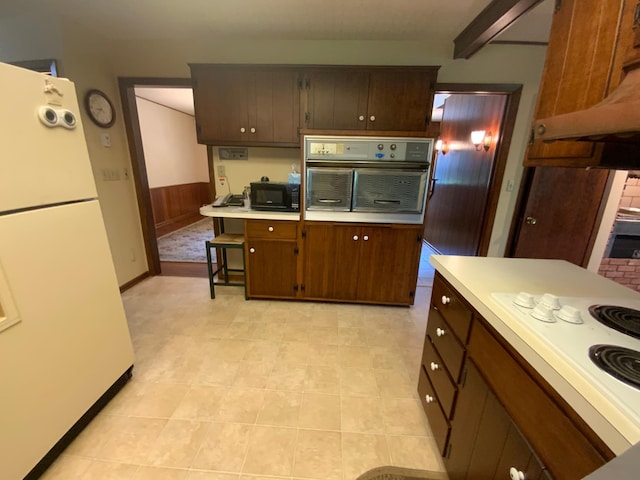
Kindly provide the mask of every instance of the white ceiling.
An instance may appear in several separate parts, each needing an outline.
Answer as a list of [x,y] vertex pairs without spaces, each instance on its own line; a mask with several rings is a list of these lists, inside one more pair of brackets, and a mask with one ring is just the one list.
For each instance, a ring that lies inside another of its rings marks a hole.
[[[117,40],[194,38],[198,39],[239,38],[294,40],[351,40],[424,41],[427,49],[429,41],[452,42],[468,24],[489,4],[491,0],[234,0],[117,0],[99,1],[77,0],[16,0],[0,2],[0,19],[9,19],[13,16],[33,13],[65,16],[110,39]],[[493,40],[499,41],[544,43],[547,39],[555,0],[545,0]],[[146,88],[135,90],[139,96],[193,115],[191,90],[183,88]]]

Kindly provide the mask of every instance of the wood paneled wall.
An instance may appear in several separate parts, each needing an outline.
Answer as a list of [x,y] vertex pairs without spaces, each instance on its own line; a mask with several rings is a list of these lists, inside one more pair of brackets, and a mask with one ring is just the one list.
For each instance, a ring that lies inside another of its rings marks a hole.
[[158,237],[176,230],[192,223],[202,218],[199,212],[199,208],[204,204],[211,203],[209,183],[204,182],[193,183],[167,186],[150,189],[151,201],[156,233]]

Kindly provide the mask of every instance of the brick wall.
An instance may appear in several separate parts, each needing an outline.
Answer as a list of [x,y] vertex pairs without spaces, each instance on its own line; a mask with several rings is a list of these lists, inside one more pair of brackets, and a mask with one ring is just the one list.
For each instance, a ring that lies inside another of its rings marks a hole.
[[[640,291],[640,259],[631,259],[603,258],[598,273],[603,276],[637,291]],[[637,174],[630,174],[626,181],[619,205],[621,207],[629,207],[640,208],[640,179]]]

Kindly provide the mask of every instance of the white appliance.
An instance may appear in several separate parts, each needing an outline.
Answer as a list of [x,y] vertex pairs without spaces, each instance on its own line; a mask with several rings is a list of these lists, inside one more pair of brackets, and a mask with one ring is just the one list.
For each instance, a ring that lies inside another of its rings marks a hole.
[[0,87],[2,106],[0,124],[0,479],[12,480],[35,475],[52,460],[62,438],[99,400],[103,401],[129,378],[134,358],[133,351],[88,155],[73,83],[0,63]]
[[[491,295],[504,310],[522,325],[526,327],[548,346],[577,369],[590,384],[596,386],[599,393],[624,412],[625,418],[632,418],[635,423],[640,423],[640,322],[640,302],[624,298],[574,297],[557,296],[550,293],[542,295],[532,295],[526,292],[496,292]],[[603,370],[596,360],[603,358],[593,359],[592,350],[603,345],[622,348],[622,353],[614,352],[610,357],[612,367],[616,367],[614,374]],[[595,318],[603,307],[613,307],[611,318],[620,320],[620,326],[616,329]],[[615,375],[627,379],[622,380]]]

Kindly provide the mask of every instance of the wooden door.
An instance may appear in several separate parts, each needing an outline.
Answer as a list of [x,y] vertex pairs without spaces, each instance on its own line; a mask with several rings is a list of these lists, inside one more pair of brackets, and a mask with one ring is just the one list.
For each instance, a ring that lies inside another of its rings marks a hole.
[[587,266],[598,225],[598,214],[604,194],[608,176],[608,170],[588,170],[569,168],[552,168],[538,167],[529,175],[526,201],[520,211],[518,218],[518,229],[512,257],[531,258],[563,259],[580,266]]
[[349,225],[321,224],[314,224],[306,223],[304,278],[305,297],[310,298],[342,300],[355,300],[357,296],[360,242],[353,239],[361,235],[361,228]]
[[416,71],[404,70],[375,70],[370,73],[369,96],[367,110],[367,129],[385,131],[414,131],[425,132],[430,118],[433,101],[433,92],[437,70],[420,70]]
[[367,226],[362,228],[361,236],[359,241],[361,245],[360,253],[357,298],[362,301],[371,301],[409,305],[413,304],[416,283],[422,242],[421,227],[377,227]]
[[231,141],[240,142],[247,139],[247,133],[242,133],[241,129],[248,131],[249,126],[247,98],[250,80],[245,71],[222,68],[211,68],[207,66],[199,66],[193,65],[192,71],[194,103],[198,143],[209,144]]
[[297,292],[297,262],[298,254],[296,241],[249,239],[246,246],[247,264],[250,274],[248,278],[248,297],[295,297]]
[[369,75],[367,71],[350,69],[318,69],[308,71],[305,76],[305,89],[307,96],[307,116],[306,127],[314,129],[330,129],[361,130],[366,128],[367,103],[369,84]]
[[[249,140],[253,142],[288,145],[297,145],[299,141],[298,132],[299,124],[300,92],[298,87],[299,75],[295,69],[265,69],[252,72],[252,93],[249,105]],[[253,127],[256,132],[251,132]]]

